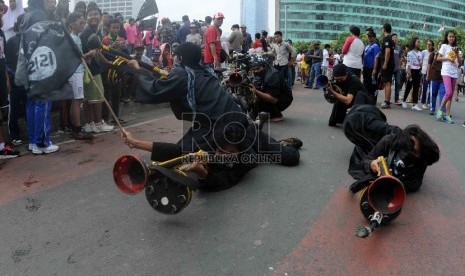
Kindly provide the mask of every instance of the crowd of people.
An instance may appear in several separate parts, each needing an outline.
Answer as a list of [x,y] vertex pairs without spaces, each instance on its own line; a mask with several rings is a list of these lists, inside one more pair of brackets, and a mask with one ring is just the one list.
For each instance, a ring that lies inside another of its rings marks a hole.
[[[400,45],[398,35],[392,32],[391,24],[385,24],[382,29],[382,35],[378,37],[373,28],[366,29],[365,34],[367,41],[366,45],[362,42],[360,29],[354,25],[349,28],[350,36],[346,39],[341,51],[334,49],[327,43],[322,50],[318,41],[314,43],[312,49],[300,49],[296,59],[296,70],[299,80],[308,88],[317,89],[316,80],[321,73],[331,79],[334,66],[340,63],[345,64],[350,72],[362,80],[367,93],[376,96],[379,90],[385,90],[385,98],[380,107],[384,109],[391,107],[391,103],[418,111],[427,110],[439,120],[450,124],[454,122],[451,117],[451,104],[453,100],[458,101],[458,93],[465,93],[464,86],[464,73],[465,69],[462,57],[462,53],[457,46],[455,31],[446,31],[442,40],[435,48],[434,41],[430,39],[426,39],[426,49],[421,49],[422,41],[417,37],[413,37],[407,45]],[[400,96],[400,91],[404,86],[404,94]],[[394,89],[394,98],[391,94],[392,85]]]

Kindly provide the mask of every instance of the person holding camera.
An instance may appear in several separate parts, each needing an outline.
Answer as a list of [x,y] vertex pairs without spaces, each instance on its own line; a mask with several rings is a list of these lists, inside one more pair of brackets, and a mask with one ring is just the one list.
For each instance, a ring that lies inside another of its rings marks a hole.
[[[270,118],[272,122],[280,122],[284,120],[284,118],[281,112],[290,106],[293,100],[292,91],[285,82],[283,74],[275,68],[270,66],[266,60],[258,59],[252,62],[251,69],[254,75],[253,84],[253,88],[256,94],[257,98],[255,113],[264,112],[270,113]],[[251,117],[254,118],[253,114]]]
[[350,72],[347,66],[343,64],[339,64],[334,67],[333,72],[334,85],[337,85],[341,89],[341,93],[337,92],[331,83],[328,83],[327,90],[330,93],[335,97],[336,101],[333,106],[332,112],[328,124],[330,126],[336,126],[336,124],[342,124],[345,118],[347,111],[355,104],[369,104],[370,100],[366,93],[365,87],[357,76]]

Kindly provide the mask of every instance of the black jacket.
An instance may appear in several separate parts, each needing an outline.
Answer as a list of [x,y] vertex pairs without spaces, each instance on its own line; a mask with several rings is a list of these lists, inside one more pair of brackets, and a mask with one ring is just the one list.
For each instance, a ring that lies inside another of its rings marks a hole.
[[[139,86],[136,92],[135,102],[154,104],[157,103],[169,102],[172,110],[178,120],[183,120],[192,121],[192,116],[185,114],[193,112],[187,100],[188,92],[188,76],[185,68],[181,66],[175,66],[165,80],[161,79],[156,80],[143,76],[139,76]],[[199,66],[198,68],[193,68],[195,76],[195,95],[197,114],[196,120],[201,121],[208,118],[215,122],[219,117],[228,112],[242,112],[240,108],[229,94],[222,88],[218,79],[204,70],[204,68]],[[202,112],[205,116],[201,117]]]

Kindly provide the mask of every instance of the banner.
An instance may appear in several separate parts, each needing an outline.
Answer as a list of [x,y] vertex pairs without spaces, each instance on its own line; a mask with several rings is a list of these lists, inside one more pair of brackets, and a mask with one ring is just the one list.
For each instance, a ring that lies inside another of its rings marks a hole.
[[67,99],[72,99],[74,96],[72,89],[69,84],[68,80],[82,62],[81,57],[81,53],[76,44],[60,22],[45,21],[36,23],[22,34],[18,59],[18,64],[15,79],[15,84],[25,86],[28,90],[28,96],[37,100],[46,100],[51,101]]
[[139,21],[144,18],[149,16],[157,14],[159,11],[155,0],[144,0],[144,2],[139,12],[135,21]]

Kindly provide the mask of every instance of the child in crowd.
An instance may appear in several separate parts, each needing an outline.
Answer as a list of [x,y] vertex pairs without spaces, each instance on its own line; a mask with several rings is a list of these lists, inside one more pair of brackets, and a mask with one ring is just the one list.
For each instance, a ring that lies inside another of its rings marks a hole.
[[[72,76],[68,80],[73,90],[74,94],[74,98],[71,103],[71,111],[72,135],[74,139],[79,140],[89,140],[93,138],[92,134],[81,131],[80,106],[83,101],[84,97],[84,67],[82,63],[76,70]],[[77,35],[83,31],[85,25],[85,21],[84,16],[78,12],[74,12],[69,15],[67,20],[66,25],[70,33],[73,40],[82,53],[82,44],[81,40]],[[91,50],[82,56],[86,59],[90,57],[95,55],[95,50]]]

